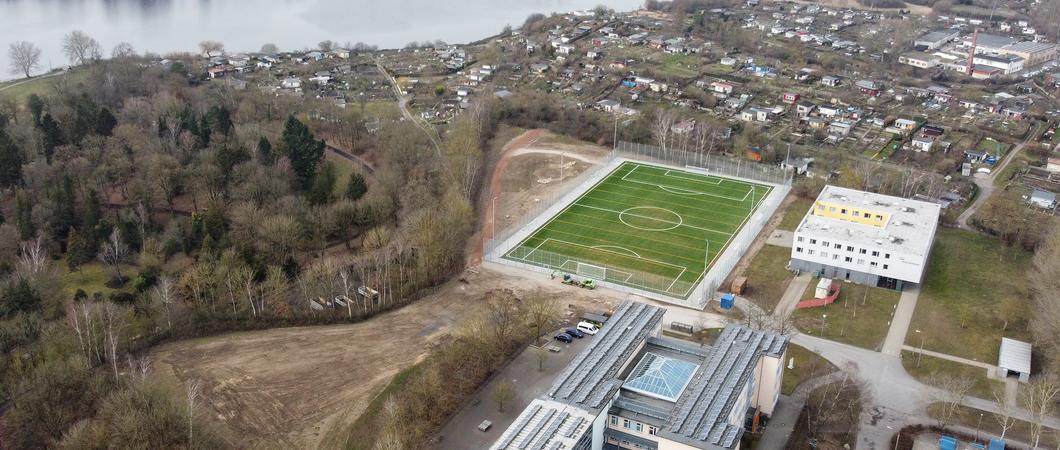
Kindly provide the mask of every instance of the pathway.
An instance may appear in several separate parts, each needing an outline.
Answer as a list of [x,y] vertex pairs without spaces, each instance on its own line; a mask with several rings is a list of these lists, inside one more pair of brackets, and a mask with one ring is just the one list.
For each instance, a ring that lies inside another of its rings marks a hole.
[[993,168],[988,176],[973,175],[972,179],[979,189],[975,200],[957,219],[958,227],[965,229],[973,229],[967,222],[974,214],[986,201],[994,191],[994,183],[997,176],[1004,171],[1004,169],[1023,149],[1027,144],[1034,140],[1034,138],[1038,133],[1039,129],[1036,125],[1034,131],[1030,133],[1026,139],[1020,143],[1011,151],[1005,154],[1000,164]]
[[900,356],[918,300],[920,289],[920,285],[907,285],[902,292],[882,348],[882,353],[892,356]]
[[804,274],[796,277],[790,282],[781,299],[774,309],[773,316],[775,319],[784,320],[790,317],[794,312],[799,301],[801,301],[807,288],[812,280],[812,275]]
[[0,87],[0,92],[19,86],[23,84],[57,76],[67,73],[67,70],[59,70],[61,71],[52,72],[44,75],[36,76],[18,81],[5,86]]
[[[444,160],[439,143],[435,135],[434,131],[428,128],[419,117],[413,115],[407,106],[409,99],[402,91],[396,80],[385,68],[379,60],[375,60],[378,69],[387,79],[391,86],[398,101],[398,105],[404,117],[409,120],[425,133],[430,140],[437,156],[440,160]],[[448,165],[443,165],[448,171]]]
[[937,352],[929,350],[922,350],[919,348],[907,345],[900,347],[904,350],[916,353],[921,353],[924,355],[972,366],[981,368],[990,371],[996,371],[997,366],[986,363]]

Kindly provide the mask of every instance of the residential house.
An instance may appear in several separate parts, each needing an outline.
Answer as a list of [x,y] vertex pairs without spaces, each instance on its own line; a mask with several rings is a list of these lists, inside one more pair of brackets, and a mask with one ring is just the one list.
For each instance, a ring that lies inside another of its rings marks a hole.
[[920,152],[929,152],[934,145],[935,139],[925,136],[917,136],[911,140],[910,145],[915,151]]
[[281,81],[281,87],[285,89],[301,89],[301,79],[293,77],[288,77]]
[[782,96],[782,103],[793,104],[797,103],[800,99],[800,95],[797,93],[789,92],[785,92]]
[[832,118],[836,117],[841,114],[841,110],[839,107],[829,104],[824,104],[826,105],[821,105],[817,108],[820,115],[827,118]]
[[855,83],[855,87],[857,87],[862,94],[867,95],[873,97],[879,96],[881,92],[881,89],[878,83],[870,80],[860,80]]
[[797,115],[801,117],[807,116],[812,113],[816,106],[813,102],[807,101],[800,101],[796,107]]
[[850,134],[854,127],[853,123],[843,120],[839,120],[831,123],[828,128],[829,134],[842,137]]
[[918,124],[916,121],[902,118],[899,118],[894,121],[893,128],[903,133],[907,133],[911,132],[916,129]]
[[616,108],[620,107],[620,103],[617,101],[609,99],[605,99],[597,102],[596,104],[597,108],[605,112],[616,112]]
[[829,87],[837,87],[841,85],[842,81],[840,77],[828,75],[821,78],[821,84]]

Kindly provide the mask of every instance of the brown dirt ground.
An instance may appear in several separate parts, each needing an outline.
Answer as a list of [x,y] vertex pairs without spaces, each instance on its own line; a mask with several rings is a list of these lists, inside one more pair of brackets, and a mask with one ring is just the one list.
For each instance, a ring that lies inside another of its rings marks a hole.
[[[462,319],[477,312],[482,295],[493,289],[511,289],[519,293],[542,288],[553,292],[568,309],[568,318],[582,310],[610,310],[622,300],[621,294],[607,290],[585,291],[560,285],[542,277],[533,277],[508,267],[474,267],[450,282],[415,303],[361,323],[346,325],[289,328],[235,333],[168,344],[152,351],[157,375],[181,383],[199,381],[207,409],[229,430],[237,446],[251,448],[317,448],[331,445],[325,439],[348,428],[395,374],[421,360],[432,348],[445,340]],[[568,181],[591,165],[566,157],[563,180],[559,179],[560,154],[528,153],[512,156],[510,150],[525,148],[548,132],[534,129],[506,144],[498,173],[491,177],[492,192],[499,192],[497,218],[502,228],[532,208],[538,199],[547,198],[570,187]],[[607,149],[590,145],[552,144],[540,143],[533,148],[569,152],[593,158],[606,154]],[[489,229],[487,207],[482,225]],[[550,177],[550,183],[537,182]]]

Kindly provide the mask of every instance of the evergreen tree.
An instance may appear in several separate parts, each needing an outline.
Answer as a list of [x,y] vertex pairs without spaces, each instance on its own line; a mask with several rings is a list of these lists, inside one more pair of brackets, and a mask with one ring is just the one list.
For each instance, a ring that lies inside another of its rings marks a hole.
[[272,146],[269,140],[265,136],[261,136],[257,145],[257,156],[260,163],[264,165],[271,165],[275,163],[275,158],[272,152]]
[[24,192],[20,192],[17,196],[16,201],[16,223],[21,240],[29,240],[36,237],[36,231],[35,226],[32,220],[32,210],[33,206],[31,200]]
[[314,178],[317,164],[324,155],[325,145],[324,141],[315,139],[307,126],[293,116],[289,116],[282,135],[288,157],[291,162],[291,166],[299,180],[301,186],[304,190],[309,187]]
[[6,317],[19,312],[27,312],[39,310],[41,307],[41,300],[36,291],[32,288],[27,279],[23,277],[19,277],[17,281],[10,282],[0,293],[0,317]]
[[250,156],[246,150],[240,146],[233,146],[223,145],[217,151],[215,155],[215,162],[222,172],[226,177],[230,175],[233,167],[239,164],[250,160]]
[[199,133],[199,137],[202,142],[204,146],[208,146],[210,142],[211,138],[211,129],[210,124],[205,115],[200,118],[200,122],[198,126]]
[[48,164],[50,165],[55,148],[65,143],[62,131],[59,126],[58,122],[55,121],[49,113],[46,113],[41,121],[41,128],[43,135],[43,148],[45,157]]
[[336,177],[334,167],[331,163],[325,162],[322,166],[322,170],[318,171],[314,177],[313,182],[307,196],[309,203],[315,205],[321,205],[329,203],[333,200],[333,193],[336,181]]
[[30,94],[27,100],[27,107],[31,113],[34,121],[34,126],[39,127],[42,125],[42,117],[45,105],[42,99],[36,94]]
[[233,124],[228,110],[224,107],[212,106],[207,112],[205,118],[210,125],[213,131],[217,132],[225,136],[229,135],[233,127]]
[[64,175],[58,186],[54,187],[49,194],[52,212],[49,222],[49,230],[52,237],[56,242],[64,242],[69,233],[71,228],[76,225],[77,216],[76,211],[73,180],[69,175]]
[[70,272],[75,272],[79,271],[81,266],[91,260],[94,256],[94,251],[89,251],[89,246],[92,243],[86,239],[76,228],[71,228],[69,235],[67,237],[67,267]]
[[158,138],[162,138],[166,137],[169,133],[169,128],[167,120],[164,116],[158,118],[157,132]]
[[12,139],[0,127],[0,190],[14,187],[20,184],[21,180],[23,160],[21,151]]
[[351,173],[346,188],[345,196],[350,200],[356,201],[364,196],[368,189],[367,185],[364,178],[360,173],[355,171]]
[[95,131],[98,135],[105,136],[111,136],[117,124],[117,119],[108,108],[104,107],[99,113],[96,122]]

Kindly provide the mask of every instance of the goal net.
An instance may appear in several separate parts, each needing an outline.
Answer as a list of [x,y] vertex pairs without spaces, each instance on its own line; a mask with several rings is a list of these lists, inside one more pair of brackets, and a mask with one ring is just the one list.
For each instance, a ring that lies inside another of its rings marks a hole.
[[604,267],[578,262],[576,266],[576,274],[600,281],[605,280],[606,272],[606,268]]

